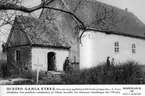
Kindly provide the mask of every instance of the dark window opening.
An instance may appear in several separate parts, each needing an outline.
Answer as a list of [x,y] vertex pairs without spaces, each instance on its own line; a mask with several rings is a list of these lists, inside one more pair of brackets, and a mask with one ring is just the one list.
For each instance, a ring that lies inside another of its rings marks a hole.
[[20,50],[16,50],[16,61],[20,61],[21,57],[21,55]]

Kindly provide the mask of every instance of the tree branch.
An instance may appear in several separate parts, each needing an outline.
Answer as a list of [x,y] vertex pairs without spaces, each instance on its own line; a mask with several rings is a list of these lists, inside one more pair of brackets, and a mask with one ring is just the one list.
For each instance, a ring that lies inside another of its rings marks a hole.
[[84,24],[76,15],[71,12],[60,9],[51,7],[45,6],[42,7],[45,8],[46,8],[58,11],[63,12],[69,14],[75,18],[82,26],[81,25],[81,29],[85,30],[86,28]]
[[[19,5],[7,3],[0,3],[0,10],[14,10],[21,11],[26,13],[30,13],[43,8],[46,8],[54,10],[59,11],[70,14],[71,15],[82,25],[81,28],[84,29],[85,29],[85,26],[83,22],[75,15],[71,12],[63,10],[64,9],[60,9],[47,6],[49,5],[44,5],[44,1],[43,3],[44,0],[41,1],[41,4],[38,5],[33,7],[29,8]],[[53,2],[55,0],[49,0],[51,1],[46,4]]]
[[33,7],[29,8],[19,5],[7,3],[0,3],[0,10],[13,10],[22,11],[28,13],[30,13],[37,10],[41,9],[43,7],[41,3],[40,5]]

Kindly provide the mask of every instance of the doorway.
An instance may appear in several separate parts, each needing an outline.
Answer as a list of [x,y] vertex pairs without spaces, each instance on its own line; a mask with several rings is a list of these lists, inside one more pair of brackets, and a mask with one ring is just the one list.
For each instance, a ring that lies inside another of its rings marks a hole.
[[48,67],[47,70],[50,71],[55,71],[56,69],[56,53],[54,52],[49,52],[47,55],[47,63]]

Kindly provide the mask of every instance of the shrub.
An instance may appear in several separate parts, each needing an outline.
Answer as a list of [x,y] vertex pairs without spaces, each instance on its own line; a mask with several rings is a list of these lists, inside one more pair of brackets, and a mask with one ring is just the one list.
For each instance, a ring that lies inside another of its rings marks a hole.
[[[82,78],[83,76],[81,76],[81,71],[80,70],[73,70],[72,72],[65,73],[64,75],[61,75],[62,81],[64,81],[65,82],[65,84],[81,84],[82,81],[83,79],[79,79]],[[80,76],[81,76],[81,77]]]
[[0,60],[0,77],[4,76],[3,75],[3,68],[2,67],[7,63],[3,60]]
[[112,64],[110,67],[107,67],[105,63],[104,63],[92,68],[81,70],[75,70],[71,72],[65,74],[60,77],[62,77],[62,81],[66,83],[64,84],[135,84],[144,83],[143,71],[142,73],[140,65],[137,62],[131,61],[126,61],[128,62],[118,64],[113,66]]
[[0,60],[0,76],[4,78],[5,78],[11,75],[10,72],[8,64],[7,66],[7,61],[5,60]]
[[39,84],[63,84],[63,83],[60,76],[62,74],[54,74],[50,72],[47,72],[47,74],[43,74],[43,76],[39,79],[39,81],[40,79]]
[[21,73],[19,76],[26,79],[34,79],[35,81],[36,77],[36,71],[27,70],[22,72]]
[[[20,75],[19,76],[26,79],[34,79],[32,80],[36,81],[37,75],[37,71],[36,70],[34,71],[30,70],[26,70],[20,73],[22,74]],[[46,73],[43,71],[39,71],[39,80],[41,80],[46,77]]]
[[39,84],[64,84],[64,81],[63,83],[59,77],[53,77],[49,78],[51,77],[46,77],[46,78],[39,80]]
[[[39,80],[38,84],[62,84],[61,79],[59,75],[54,76],[54,75],[49,73],[49,74],[44,71],[40,71],[39,74]],[[32,83],[32,84],[36,84],[36,80],[37,72],[36,71],[32,71],[28,70],[30,71],[25,71],[19,76],[26,79],[33,79],[31,80],[35,82],[32,82]],[[27,84],[27,83],[27,82],[16,82],[22,84]],[[30,82],[28,82],[28,84],[30,84],[31,82],[30,80]]]
[[5,78],[9,78],[16,77],[17,76],[19,72],[15,67],[10,64],[9,63],[8,65],[6,60],[1,60],[0,63],[1,67],[0,65],[1,73],[1,77]]

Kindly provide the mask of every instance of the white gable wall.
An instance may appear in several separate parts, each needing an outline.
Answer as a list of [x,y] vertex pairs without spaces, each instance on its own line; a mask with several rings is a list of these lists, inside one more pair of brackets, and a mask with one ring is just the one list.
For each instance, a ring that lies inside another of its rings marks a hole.
[[[36,68],[35,64],[37,64],[37,62],[42,65],[43,65],[40,69],[40,70],[47,71],[48,66],[47,59],[47,53],[51,52],[55,52],[56,54],[56,63],[57,71],[63,71],[63,65],[66,58],[67,56],[68,58],[69,52],[67,49],[62,49],[48,48],[43,48],[37,47],[39,48],[35,47],[33,48],[32,49],[32,70],[35,70]],[[39,61],[38,59],[39,57]]]
[[[115,60],[115,62],[124,62],[129,60],[133,60],[137,61],[142,64],[145,64],[145,40],[141,39],[119,35],[111,34],[107,34],[99,32],[90,31],[85,33],[82,38],[82,45],[80,45],[80,68],[87,68],[95,66],[100,63],[102,62],[106,62],[107,57],[110,56],[110,62],[113,57]],[[119,43],[119,53],[115,53],[114,50],[114,44],[117,40]],[[134,55],[132,52],[132,44],[136,44],[136,52]]]

